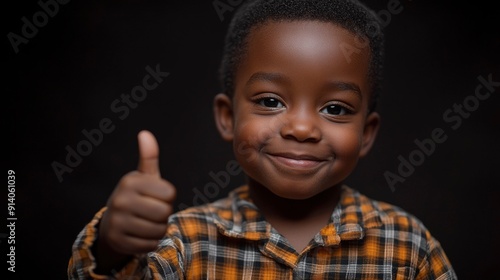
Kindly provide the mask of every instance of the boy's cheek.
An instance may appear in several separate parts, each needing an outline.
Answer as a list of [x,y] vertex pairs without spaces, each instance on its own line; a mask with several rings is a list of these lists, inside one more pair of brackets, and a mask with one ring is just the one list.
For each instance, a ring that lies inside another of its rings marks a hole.
[[242,141],[244,142],[239,142],[235,141],[234,144],[233,150],[236,158],[239,163],[242,164],[249,162],[255,159],[255,155],[253,152],[255,149],[248,142]]
[[269,122],[257,122],[253,121],[251,122],[243,122],[239,123],[235,130],[235,135],[233,143],[233,148],[235,155],[240,162],[244,162],[249,163],[256,160],[258,153],[265,144],[270,142],[272,138],[278,136],[275,128],[269,125]]
[[258,141],[263,142],[272,137],[276,135],[279,131],[279,124],[281,123],[277,117],[273,116],[266,116],[254,115],[248,114],[247,116],[238,120],[235,124],[235,138],[241,139],[241,141],[245,141],[245,139],[253,139],[253,141]]
[[323,136],[325,140],[329,142],[329,146],[332,148],[336,158],[357,157],[362,146],[362,133],[357,131],[357,129],[353,128],[347,128],[343,129],[329,130]]

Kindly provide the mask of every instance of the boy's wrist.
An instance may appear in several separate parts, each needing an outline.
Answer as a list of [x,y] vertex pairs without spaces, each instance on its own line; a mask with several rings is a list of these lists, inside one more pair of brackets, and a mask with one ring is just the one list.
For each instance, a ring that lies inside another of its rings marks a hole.
[[119,271],[129,262],[133,259],[133,256],[119,253],[112,249],[102,237],[99,233],[100,229],[100,223],[96,225],[96,238],[90,249],[95,261],[95,265],[94,273],[102,275],[111,275]]

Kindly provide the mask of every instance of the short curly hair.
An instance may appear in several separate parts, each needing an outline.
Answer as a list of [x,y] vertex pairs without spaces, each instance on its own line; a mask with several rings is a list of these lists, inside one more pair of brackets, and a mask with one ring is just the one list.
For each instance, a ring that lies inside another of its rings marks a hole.
[[384,36],[381,23],[375,12],[359,1],[353,0],[250,0],[243,3],[235,13],[231,21],[225,38],[223,54],[219,70],[219,77],[223,92],[233,97],[235,87],[234,82],[236,73],[240,63],[246,54],[247,38],[253,28],[271,21],[281,21],[314,20],[333,23],[342,27],[363,39],[368,39],[371,55],[369,75],[371,90],[370,112],[374,110],[381,89],[384,54]]

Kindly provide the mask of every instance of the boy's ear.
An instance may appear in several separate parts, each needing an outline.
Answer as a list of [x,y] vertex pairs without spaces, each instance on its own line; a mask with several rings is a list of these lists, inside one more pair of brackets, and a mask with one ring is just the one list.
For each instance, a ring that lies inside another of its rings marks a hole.
[[222,138],[226,141],[232,141],[234,136],[233,131],[233,117],[232,102],[228,95],[220,93],[215,96],[214,101],[214,112],[215,122],[218,130]]
[[363,138],[362,145],[359,156],[362,157],[366,156],[372,147],[377,135],[380,125],[380,115],[376,112],[372,112],[367,115],[363,134]]

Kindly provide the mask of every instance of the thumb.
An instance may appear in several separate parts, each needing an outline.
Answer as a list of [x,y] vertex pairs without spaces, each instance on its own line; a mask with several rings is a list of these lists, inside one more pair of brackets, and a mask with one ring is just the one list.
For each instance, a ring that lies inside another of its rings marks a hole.
[[141,130],[138,135],[139,159],[138,170],[143,173],[151,175],[156,175],[160,178],[159,157],[159,149],[157,141],[154,135],[150,132],[146,130]]

